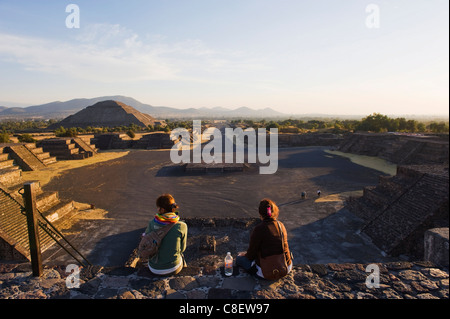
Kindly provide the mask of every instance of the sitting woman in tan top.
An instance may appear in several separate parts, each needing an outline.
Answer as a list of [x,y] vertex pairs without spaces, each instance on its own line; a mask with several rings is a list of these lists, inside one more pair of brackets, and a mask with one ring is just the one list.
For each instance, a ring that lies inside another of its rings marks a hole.
[[[287,233],[284,225],[277,220],[279,215],[279,210],[275,202],[269,199],[264,199],[260,202],[259,209],[259,214],[262,221],[253,229],[251,236],[249,246],[246,252],[239,253],[236,259],[236,264],[242,267],[251,274],[255,274],[259,277],[264,278],[261,267],[261,258],[263,258],[284,253],[285,259],[288,266],[288,273],[292,268],[292,256],[289,250],[287,238]],[[281,238],[279,226],[281,227],[283,236]]]

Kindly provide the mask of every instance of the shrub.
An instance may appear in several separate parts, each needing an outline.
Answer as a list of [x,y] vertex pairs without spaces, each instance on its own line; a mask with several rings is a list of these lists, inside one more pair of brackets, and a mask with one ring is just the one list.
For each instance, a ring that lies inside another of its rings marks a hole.
[[131,138],[134,138],[136,136],[134,131],[133,130],[129,130],[125,133]]
[[37,141],[31,136],[33,135],[27,134],[21,134],[23,135],[19,135],[18,138],[19,142],[24,143],[34,143]]
[[6,143],[10,142],[9,135],[8,133],[0,133],[0,143]]
[[66,130],[65,128],[61,126],[59,129],[56,129],[55,134],[58,137],[75,137],[79,134],[78,133],[76,128],[71,128]]

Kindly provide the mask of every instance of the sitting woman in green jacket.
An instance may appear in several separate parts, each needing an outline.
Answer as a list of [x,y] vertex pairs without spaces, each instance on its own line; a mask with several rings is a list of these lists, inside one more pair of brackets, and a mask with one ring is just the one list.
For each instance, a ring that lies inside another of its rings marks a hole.
[[156,275],[173,275],[179,273],[185,265],[183,254],[186,248],[187,234],[187,224],[179,220],[179,218],[177,209],[178,207],[172,195],[168,194],[162,194],[156,201],[156,205],[158,208],[158,212],[155,216],[149,223],[147,228],[145,234],[158,229],[167,225],[174,224],[162,241],[157,254],[148,260],[148,264],[150,271]]

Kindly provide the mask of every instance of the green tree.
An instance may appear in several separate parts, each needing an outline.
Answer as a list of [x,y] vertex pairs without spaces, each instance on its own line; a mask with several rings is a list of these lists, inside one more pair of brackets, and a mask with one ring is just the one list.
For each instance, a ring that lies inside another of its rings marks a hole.
[[427,128],[432,132],[435,133],[444,133],[449,132],[449,128],[448,124],[447,124],[443,122],[438,123],[434,122],[433,122],[429,124]]
[[134,131],[130,129],[130,131],[129,129],[126,133],[130,138],[134,138],[136,135]]
[[280,127],[281,126],[277,123],[273,121],[272,121],[266,126],[266,130],[268,131],[272,128],[276,128],[279,129]]
[[379,113],[372,113],[374,114],[368,116],[362,120],[360,124],[357,127],[358,130],[367,131],[380,132],[385,131],[388,129],[389,125],[389,118],[385,115],[383,115]]
[[10,142],[9,135],[8,133],[2,132],[4,133],[0,133],[0,143],[8,143]]

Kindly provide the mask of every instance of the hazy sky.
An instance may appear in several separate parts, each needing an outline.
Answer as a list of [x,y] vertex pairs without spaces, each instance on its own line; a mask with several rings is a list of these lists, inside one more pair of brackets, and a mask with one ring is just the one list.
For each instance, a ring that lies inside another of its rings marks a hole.
[[[389,1],[337,0],[109,0],[34,1],[28,0],[0,0],[0,105],[13,106],[15,102],[29,105],[109,95],[124,95],[152,105],[182,108],[223,106],[228,107],[272,108],[286,113],[367,114],[378,112],[385,114],[449,114],[449,0],[393,0]],[[67,28],[75,23],[75,11],[66,12],[66,6],[72,3],[79,7],[79,28]]]

